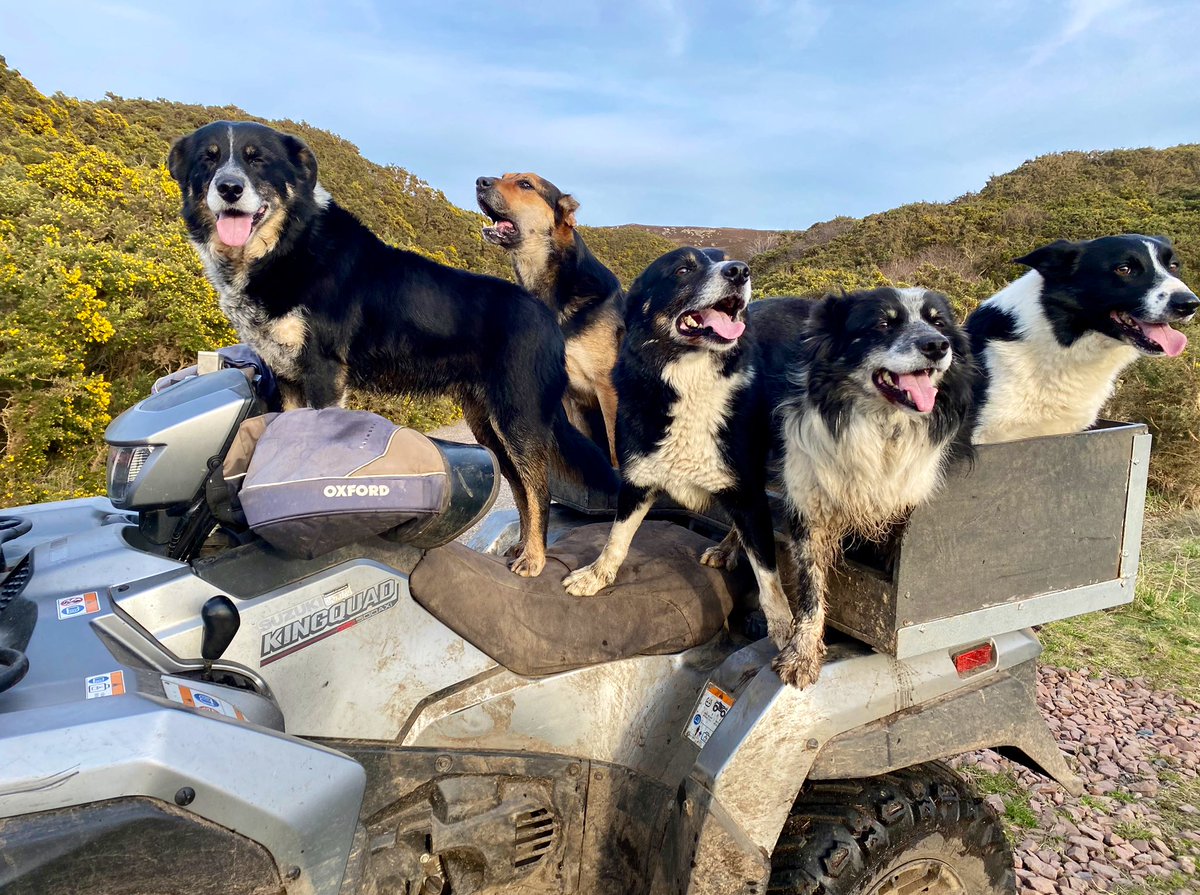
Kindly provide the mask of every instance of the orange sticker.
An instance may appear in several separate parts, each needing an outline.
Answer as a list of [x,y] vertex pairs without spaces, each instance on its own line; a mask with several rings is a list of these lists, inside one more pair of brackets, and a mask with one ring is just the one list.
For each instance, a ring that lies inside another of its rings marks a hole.
[[170,678],[163,678],[164,693],[170,700],[189,707],[222,715],[242,721],[246,720],[244,715],[237,707],[226,700],[206,692],[195,690],[190,686]]
[[124,695],[125,691],[123,671],[119,670],[91,676],[85,679],[85,690],[87,699]]
[[60,598],[56,601],[57,607],[57,616],[59,620],[100,612],[100,605],[97,592],[89,592],[69,597]]

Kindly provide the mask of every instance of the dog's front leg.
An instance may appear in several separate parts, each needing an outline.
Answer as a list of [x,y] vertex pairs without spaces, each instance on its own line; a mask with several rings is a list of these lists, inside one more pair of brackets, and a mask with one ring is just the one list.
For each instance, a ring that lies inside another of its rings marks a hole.
[[617,513],[606,543],[599,557],[592,563],[571,573],[563,579],[563,585],[567,592],[576,596],[592,596],[614,581],[617,573],[626,556],[633,537],[653,503],[657,492],[653,490],[636,486],[623,481],[618,494]]
[[[301,387],[304,404],[300,405],[318,409],[343,406],[346,391],[347,375],[346,365],[338,359],[315,348],[309,348],[305,352],[300,362]],[[292,409],[287,406],[287,392],[284,391],[285,409]]]
[[773,521],[764,490],[750,494],[723,495],[719,498],[722,506],[733,520],[734,526],[722,544],[705,552],[702,563],[715,551],[719,551],[731,543],[734,554],[743,541],[758,588],[760,606],[766,618],[769,636],[778,649],[784,649],[792,637],[793,615],[780,576],[777,560]]
[[835,530],[825,527],[807,524],[794,509],[791,514],[792,548],[796,569],[796,610],[789,641],[772,662],[772,668],[785,683],[802,688],[817,681],[826,652],[824,639],[825,613],[825,597],[828,572],[835,559],[840,541]]

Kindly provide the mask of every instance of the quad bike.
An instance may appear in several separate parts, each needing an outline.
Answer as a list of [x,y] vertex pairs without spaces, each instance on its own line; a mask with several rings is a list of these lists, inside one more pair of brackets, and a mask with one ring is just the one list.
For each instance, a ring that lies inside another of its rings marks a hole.
[[[834,594],[828,658],[815,686],[790,689],[770,669],[773,646],[743,624],[751,594],[694,560],[720,522],[664,510],[637,540],[611,596],[576,601],[556,587],[564,571],[595,556],[605,532],[577,508],[554,507],[551,559],[541,579],[516,579],[498,559],[516,524],[505,512],[487,517],[472,549],[445,542],[472,524],[494,497],[492,459],[482,448],[440,445],[455,489],[430,525],[367,538],[307,560],[283,553],[214,512],[217,472],[240,424],[263,411],[251,377],[231,368],[188,379],[134,406],[110,425],[109,496],[9,509],[0,524],[5,572],[0,587],[0,893],[413,895],[488,893],[741,893],[1013,893],[1012,857],[998,818],[940,758],[991,746],[1079,791],[1036,706],[1034,624],[1130,600],[1136,572],[1149,437],[1136,425],[995,447],[911,522],[884,554],[851,550]],[[1090,503],[1070,496],[1084,474]]]

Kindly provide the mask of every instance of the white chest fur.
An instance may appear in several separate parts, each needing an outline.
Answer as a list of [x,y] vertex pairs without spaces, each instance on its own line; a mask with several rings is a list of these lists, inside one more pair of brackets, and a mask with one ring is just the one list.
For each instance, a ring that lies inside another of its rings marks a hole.
[[1137,350],[1098,333],[1088,333],[1066,348],[1051,338],[1028,338],[1010,342],[996,341],[985,347],[982,359],[989,373],[989,390],[985,404],[981,407],[974,437],[975,442],[986,443],[1081,431],[1091,425],[1112,393],[1119,373],[1139,357]]
[[726,376],[720,370],[721,358],[705,351],[696,351],[664,367],[663,378],[679,395],[670,408],[671,421],[665,434],[650,454],[632,458],[621,472],[635,485],[663,490],[683,505],[698,510],[706,506],[712,494],[730,488],[736,480],[721,450],[720,431],[729,417],[732,404],[751,376],[750,370]]
[[945,459],[945,444],[933,444],[928,435],[927,420],[906,412],[884,408],[860,408],[851,413],[841,434],[836,440],[821,416],[812,410],[794,415],[786,426],[784,474],[789,500],[809,522],[869,534],[929,497],[941,482]]
[[242,267],[230,278],[221,262],[206,245],[198,244],[199,253],[210,281],[217,290],[221,310],[226,314],[242,342],[254,349],[275,374],[290,378],[297,378],[299,370],[298,360],[307,334],[307,325],[303,310],[298,310],[279,318],[269,318],[263,310],[244,294],[246,276]]

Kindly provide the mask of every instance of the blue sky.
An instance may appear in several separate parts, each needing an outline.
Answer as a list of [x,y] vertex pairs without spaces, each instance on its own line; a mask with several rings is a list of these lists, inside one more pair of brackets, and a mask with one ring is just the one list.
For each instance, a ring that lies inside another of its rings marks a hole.
[[1200,4],[1187,0],[939,0],[921,3],[814,0],[531,2],[421,2],[264,0],[254,3],[73,2],[5,0],[0,6],[0,52],[41,90],[93,99],[112,93],[221,105],[232,103],[260,116],[304,120],[347,137],[373,161],[403,165],[465,207],[473,207],[474,177],[512,170],[536,170],[581,200],[580,222],[799,228],[839,214],[862,215],[907,202],[951,199],[1036,155],[1057,150],[1169,145],[1200,140]]

